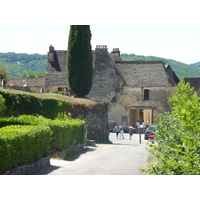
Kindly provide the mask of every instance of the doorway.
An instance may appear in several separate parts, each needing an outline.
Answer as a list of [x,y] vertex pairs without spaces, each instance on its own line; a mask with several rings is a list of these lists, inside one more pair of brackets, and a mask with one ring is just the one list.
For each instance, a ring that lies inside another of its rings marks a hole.
[[146,124],[147,125],[151,125],[152,123],[152,109],[130,109],[129,112],[129,123],[133,125],[135,128],[135,125],[138,119],[140,123],[142,123],[143,119]]

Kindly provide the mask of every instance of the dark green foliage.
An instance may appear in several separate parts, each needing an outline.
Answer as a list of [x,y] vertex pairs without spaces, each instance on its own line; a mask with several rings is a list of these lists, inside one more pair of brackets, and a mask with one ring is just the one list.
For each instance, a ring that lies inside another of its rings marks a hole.
[[51,98],[39,98],[33,95],[27,93],[23,93],[17,92],[19,93],[14,93],[4,90],[0,90],[0,94],[2,95],[6,102],[7,110],[7,112],[15,112],[19,114],[34,115],[38,114],[43,116],[47,118],[53,119],[61,112],[67,112],[68,108],[69,108],[69,104],[68,102],[55,99]]
[[5,100],[1,94],[0,96],[0,115],[4,114],[4,113],[6,110],[7,109]]
[[169,64],[175,72],[179,79],[181,79],[183,77],[200,77],[200,69],[194,66],[196,65],[194,64],[189,65],[181,62],[170,59],[163,58],[159,57],[151,56],[141,56],[133,54],[121,54],[121,57],[123,61],[141,61],[158,60],[164,60],[166,64]]
[[12,126],[7,126],[3,128],[1,128],[0,133],[0,174],[4,173],[5,171],[22,164],[25,164],[31,162],[49,154],[49,148],[51,139],[51,135],[52,133],[49,127],[47,126],[26,126],[14,125]]
[[77,96],[82,97],[86,95],[90,92],[92,85],[93,74],[92,57],[92,53],[90,41],[91,39],[91,35],[90,26],[88,25],[71,25],[70,30],[68,45],[68,76],[69,84],[72,90],[76,95]]

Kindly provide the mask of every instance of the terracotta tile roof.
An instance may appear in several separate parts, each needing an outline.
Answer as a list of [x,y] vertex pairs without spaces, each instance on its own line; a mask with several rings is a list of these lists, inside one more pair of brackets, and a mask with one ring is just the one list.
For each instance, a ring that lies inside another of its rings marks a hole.
[[14,79],[10,79],[8,83],[7,82],[6,86],[24,86],[26,85],[28,87],[44,87],[45,78],[12,78]]

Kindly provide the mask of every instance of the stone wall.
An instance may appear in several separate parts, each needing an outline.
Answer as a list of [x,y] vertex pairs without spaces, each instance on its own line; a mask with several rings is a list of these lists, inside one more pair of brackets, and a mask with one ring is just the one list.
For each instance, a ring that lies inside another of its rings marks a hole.
[[[150,109],[152,113],[148,121],[152,121],[152,123],[156,123],[156,120],[160,119],[159,118],[159,114],[163,114],[171,110],[171,105],[168,101],[168,97],[173,96],[171,95],[175,93],[175,88],[173,87],[140,87],[134,88],[125,86],[122,91],[120,96],[117,98],[117,102],[113,103],[112,102],[111,109],[108,114],[109,119],[115,120],[118,124],[122,123],[122,118],[125,117],[127,118],[127,122],[123,124],[125,125],[123,126],[127,126],[131,123],[135,123],[139,119],[139,110],[143,110],[143,112],[149,112]],[[144,100],[144,89],[148,89],[149,91],[149,100]],[[135,114],[133,116],[133,110],[135,110]]]
[[35,174],[38,170],[46,166],[49,166],[50,164],[50,156],[46,156],[48,157],[44,157],[38,160],[28,164],[18,166],[5,172],[3,175],[31,175]]
[[108,141],[109,137],[109,131],[108,122],[107,111],[102,103],[95,103],[89,106],[88,106],[80,104],[74,104],[70,107],[69,111],[71,114],[73,119],[74,118],[78,118],[86,121],[87,131],[87,139],[94,140],[97,142],[101,142]]

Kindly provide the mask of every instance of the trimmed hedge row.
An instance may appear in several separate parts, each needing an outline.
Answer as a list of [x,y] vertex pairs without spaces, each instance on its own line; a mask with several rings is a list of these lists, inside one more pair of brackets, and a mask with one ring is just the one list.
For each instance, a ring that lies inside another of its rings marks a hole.
[[2,173],[11,168],[22,164],[26,164],[38,159],[49,154],[49,148],[51,140],[51,136],[52,132],[50,128],[50,127],[42,125],[38,126],[28,126],[14,125],[12,126],[7,126],[3,128],[1,128],[0,135],[0,173]]
[[69,146],[78,144],[83,142],[85,138],[85,121],[78,119],[72,119],[72,120],[64,118],[63,120],[59,119],[53,120],[45,118],[41,116],[37,117],[28,115],[24,115],[17,118],[12,117],[8,118],[0,118],[0,127],[4,127],[0,129],[0,173],[22,164],[27,163],[40,158],[44,156],[49,154],[49,151],[62,150],[68,148]]
[[34,125],[45,124],[51,121],[52,121],[52,120],[45,118],[41,116],[35,117],[37,116],[27,115],[23,115],[19,117],[14,117],[14,116],[7,118],[0,118],[0,128],[5,127],[3,126],[16,125]]
[[73,119],[75,120],[67,121],[67,124],[65,121],[53,120],[53,122],[49,123],[48,124],[48,125],[52,131],[52,138],[51,142],[50,147],[52,150],[62,150],[67,148],[71,145],[75,145],[83,142],[85,138],[85,135],[83,134],[85,129],[85,121],[77,119]]
[[65,112],[67,111],[70,105],[70,103],[66,101],[59,100],[51,98],[39,98],[33,95],[26,93],[19,93],[21,92],[14,93],[4,90],[0,90],[0,94],[2,95],[5,100],[7,108],[8,111],[12,112],[16,112],[20,114],[33,115],[37,115],[35,114],[41,115],[47,118],[53,119],[59,114],[57,113]]

